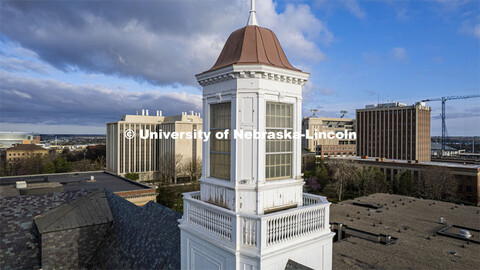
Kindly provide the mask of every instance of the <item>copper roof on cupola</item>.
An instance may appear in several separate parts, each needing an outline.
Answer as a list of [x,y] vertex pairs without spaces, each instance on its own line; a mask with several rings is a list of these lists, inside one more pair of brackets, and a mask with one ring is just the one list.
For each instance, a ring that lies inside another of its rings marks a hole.
[[250,13],[247,24],[248,25],[235,31],[230,35],[225,44],[220,55],[213,67],[204,73],[212,71],[232,65],[251,65],[260,64],[287,69],[300,72],[302,71],[292,66],[288,60],[274,32],[266,28],[259,27],[255,7],[255,1],[252,0]]
[[255,25],[248,25],[235,31],[230,35],[225,44],[222,51],[215,64],[208,72],[232,65],[243,65],[262,64],[297,71],[301,71],[290,64],[275,34],[271,30]]

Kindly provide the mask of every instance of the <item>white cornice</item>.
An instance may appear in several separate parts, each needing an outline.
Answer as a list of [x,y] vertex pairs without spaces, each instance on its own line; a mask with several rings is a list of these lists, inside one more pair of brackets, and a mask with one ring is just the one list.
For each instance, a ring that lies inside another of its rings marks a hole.
[[265,65],[233,65],[221,69],[196,75],[197,80],[201,86],[205,86],[232,79],[253,78],[265,79],[294,84],[303,85],[307,82],[309,75],[308,73],[273,67]]

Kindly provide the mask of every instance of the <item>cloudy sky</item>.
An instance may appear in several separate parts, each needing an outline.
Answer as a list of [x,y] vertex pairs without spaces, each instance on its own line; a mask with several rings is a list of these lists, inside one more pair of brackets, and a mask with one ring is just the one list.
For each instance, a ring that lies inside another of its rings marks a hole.
[[[140,109],[161,110],[168,116],[190,110],[201,111],[201,87],[196,83],[194,75],[210,68],[214,63],[230,33],[246,24],[250,0],[92,1],[2,1],[0,7],[0,131],[30,131],[42,133],[105,133],[105,122],[118,120],[123,114],[133,114]],[[339,110],[347,110],[352,118],[356,109],[379,102],[403,102],[411,104],[422,99],[454,95],[480,94],[480,1],[446,0],[393,0],[365,1],[349,0],[285,1],[257,0],[257,14],[260,25],[272,29],[277,35],[290,61],[297,67],[312,74],[304,90],[304,115],[309,115],[312,108],[320,109],[319,116],[340,116]],[[449,135],[480,135],[480,99],[447,101],[447,127]],[[429,103],[432,107],[432,135],[440,135],[440,103]]]

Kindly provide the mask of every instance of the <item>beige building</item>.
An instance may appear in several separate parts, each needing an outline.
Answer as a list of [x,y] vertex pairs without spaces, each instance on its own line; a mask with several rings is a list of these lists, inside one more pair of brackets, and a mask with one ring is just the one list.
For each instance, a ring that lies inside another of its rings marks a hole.
[[33,144],[16,144],[16,145],[6,150],[6,158],[7,162],[15,162],[25,158],[28,158],[34,156],[39,156],[37,155],[43,156],[48,154],[49,150],[37,145]]
[[[106,149],[107,159],[107,170],[119,175],[124,176],[128,173],[139,173],[139,180],[158,180],[165,176],[181,176],[180,169],[190,162],[200,161],[202,153],[202,142],[199,136],[195,139],[189,139],[185,138],[181,139],[163,138],[162,134],[168,132],[198,132],[202,130],[202,120],[199,114],[192,112],[174,116],[163,116],[161,111],[157,111],[155,116],[150,116],[147,111],[143,110],[141,115],[125,115],[120,121],[116,122],[107,123]],[[141,135],[148,136],[148,140],[140,138]]]
[[408,106],[403,103],[392,103],[373,105],[368,105],[363,109],[356,109],[357,129],[357,155],[394,159],[411,160],[430,161],[431,149],[430,122],[431,108],[426,106],[424,102],[418,102],[414,105]]
[[336,138],[330,139],[327,138],[320,133],[324,133],[327,137],[330,132],[336,133],[355,132],[356,127],[355,119],[346,118],[310,117],[305,117],[302,122],[302,134],[306,134],[308,129],[309,136],[314,137],[315,133],[319,134],[318,138],[309,138],[306,136],[302,138],[302,148],[307,149],[321,156],[351,156],[355,155],[356,139],[349,137],[341,139]]

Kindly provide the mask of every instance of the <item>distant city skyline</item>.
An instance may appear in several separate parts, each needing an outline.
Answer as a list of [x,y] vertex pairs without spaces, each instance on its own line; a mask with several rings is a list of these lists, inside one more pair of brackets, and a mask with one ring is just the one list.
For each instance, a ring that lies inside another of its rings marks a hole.
[[[41,1],[1,2],[0,15],[0,131],[22,131],[53,134],[105,134],[105,123],[119,120],[121,116],[145,109],[152,111],[161,110],[168,116],[191,110],[201,112],[201,88],[195,80],[194,75],[212,66],[231,30],[246,25],[249,4],[248,0],[237,1],[154,1],[75,2]],[[480,9],[477,1],[278,1],[266,0],[257,2],[259,24],[275,31],[291,63],[296,67],[312,74],[304,90],[303,115],[310,116],[310,109],[320,109],[316,116],[339,117],[342,109],[348,111],[347,117],[355,118],[355,110],[379,102],[403,102],[410,105],[423,99],[454,95],[480,94]],[[447,101],[447,131],[450,136],[480,136],[480,99]],[[428,102],[428,106],[432,107],[432,136],[441,135],[440,102]]]

